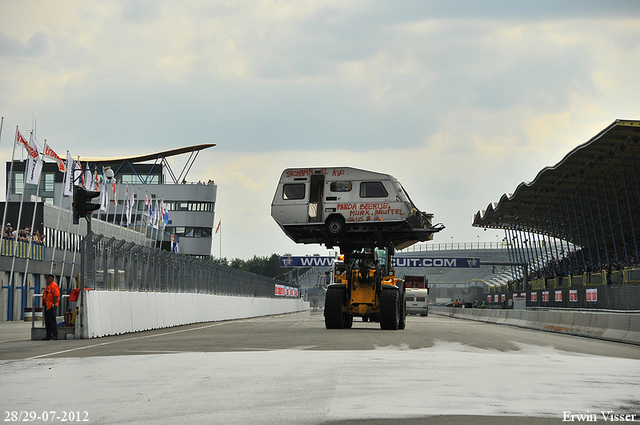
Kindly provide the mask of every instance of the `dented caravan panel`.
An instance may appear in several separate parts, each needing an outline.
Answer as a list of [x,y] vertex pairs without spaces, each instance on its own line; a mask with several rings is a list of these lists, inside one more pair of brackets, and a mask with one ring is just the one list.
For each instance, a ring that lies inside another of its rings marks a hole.
[[441,230],[444,226],[431,226],[432,215],[419,212],[398,180],[391,175],[348,167],[337,167],[333,168],[294,168],[283,170],[271,207],[271,215],[288,236],[297,243],[320,243],[329,246],[375,246],[392,242],[397,249],[407,246],[419,241],[430,240],[433,233]]

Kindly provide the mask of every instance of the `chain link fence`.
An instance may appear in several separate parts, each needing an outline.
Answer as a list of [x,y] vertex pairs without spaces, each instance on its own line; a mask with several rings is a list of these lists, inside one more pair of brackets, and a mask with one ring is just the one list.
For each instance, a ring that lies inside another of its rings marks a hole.
[[111,237],[106,239],[103,235],[89,234],[81,242],[81,276],[84,289],[144,292],[191,293],[272,298],[276,297],[275,285],[284,283],[274,279],[242,271],[206,260],[144,246]]

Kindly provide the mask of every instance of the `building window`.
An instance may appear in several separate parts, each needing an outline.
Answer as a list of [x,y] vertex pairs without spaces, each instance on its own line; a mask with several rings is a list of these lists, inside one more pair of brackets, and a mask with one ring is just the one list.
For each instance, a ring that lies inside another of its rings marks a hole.
[[12,190],[10,190],[10,193],[15,194],[22,194],[24,187],[24,173],[22,172],[14,172],[12,180]]
[[53,173],[44,173],[44,191],[49,192],[54,192],[55,186],[55,174]]
[[147,175],[125,174],[119,174],[115,177],[118,183],[127,184],[141,184],[145,183],[145,178],[147,184],[159,184],[160,180],[160,176],[157,174],[153,174],[146,176]]

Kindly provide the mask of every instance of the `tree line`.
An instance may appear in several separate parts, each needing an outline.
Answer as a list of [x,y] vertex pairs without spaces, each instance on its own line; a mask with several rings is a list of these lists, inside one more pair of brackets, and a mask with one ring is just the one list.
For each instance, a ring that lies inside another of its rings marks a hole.
[[[236,269],[284,281],[286,280],[286,275],[294,269],[284,267],[280,267],[280,255],[274,253],[269,256],[262,257],[254,255],[251,259],[245,260],[238,258],[230,260],[225,257],[221,258],[210,257],[212,261],[218,264],[229,266]],[[311,268],[300,268],[300,274],[304,273]],[[289,256],[292,254],[285,254],[285,256]]]

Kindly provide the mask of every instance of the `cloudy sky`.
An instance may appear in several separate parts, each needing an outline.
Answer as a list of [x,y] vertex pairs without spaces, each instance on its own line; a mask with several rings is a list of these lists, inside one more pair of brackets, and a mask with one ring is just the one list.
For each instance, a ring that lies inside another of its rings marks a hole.
[[[296,245],[288,239],[270,217],[270,204],[282,169],[301,166],[350,166],[388,173],[398,178],[420,209],[430,212],[447,227],[433,242],[495,242],[499,233],[471,227],[472,214],[534,177],[543,167],[553,165],[616,119],[640,119],[640,2],[636,1],[351,1],[239,1],[144,0],[100,1],[0,1],[0,115],[5,117],[0,150],[1,162],[10,161],[15,126],[26,132],[35,126],[40,144],[45,138],[56,151],[91,157],[151,152],[201,143],[217,143],[216,147],[202,152],[188,178],[193,181],[214,179],[218,186],[217,221],[222,220],[222,255],[231,258],[258,255],[328,253],[319,245]],[[177,157],[171,164],[180,170],[187,157]],[[212,254],[220,255],[220,238],[216,235]]]

